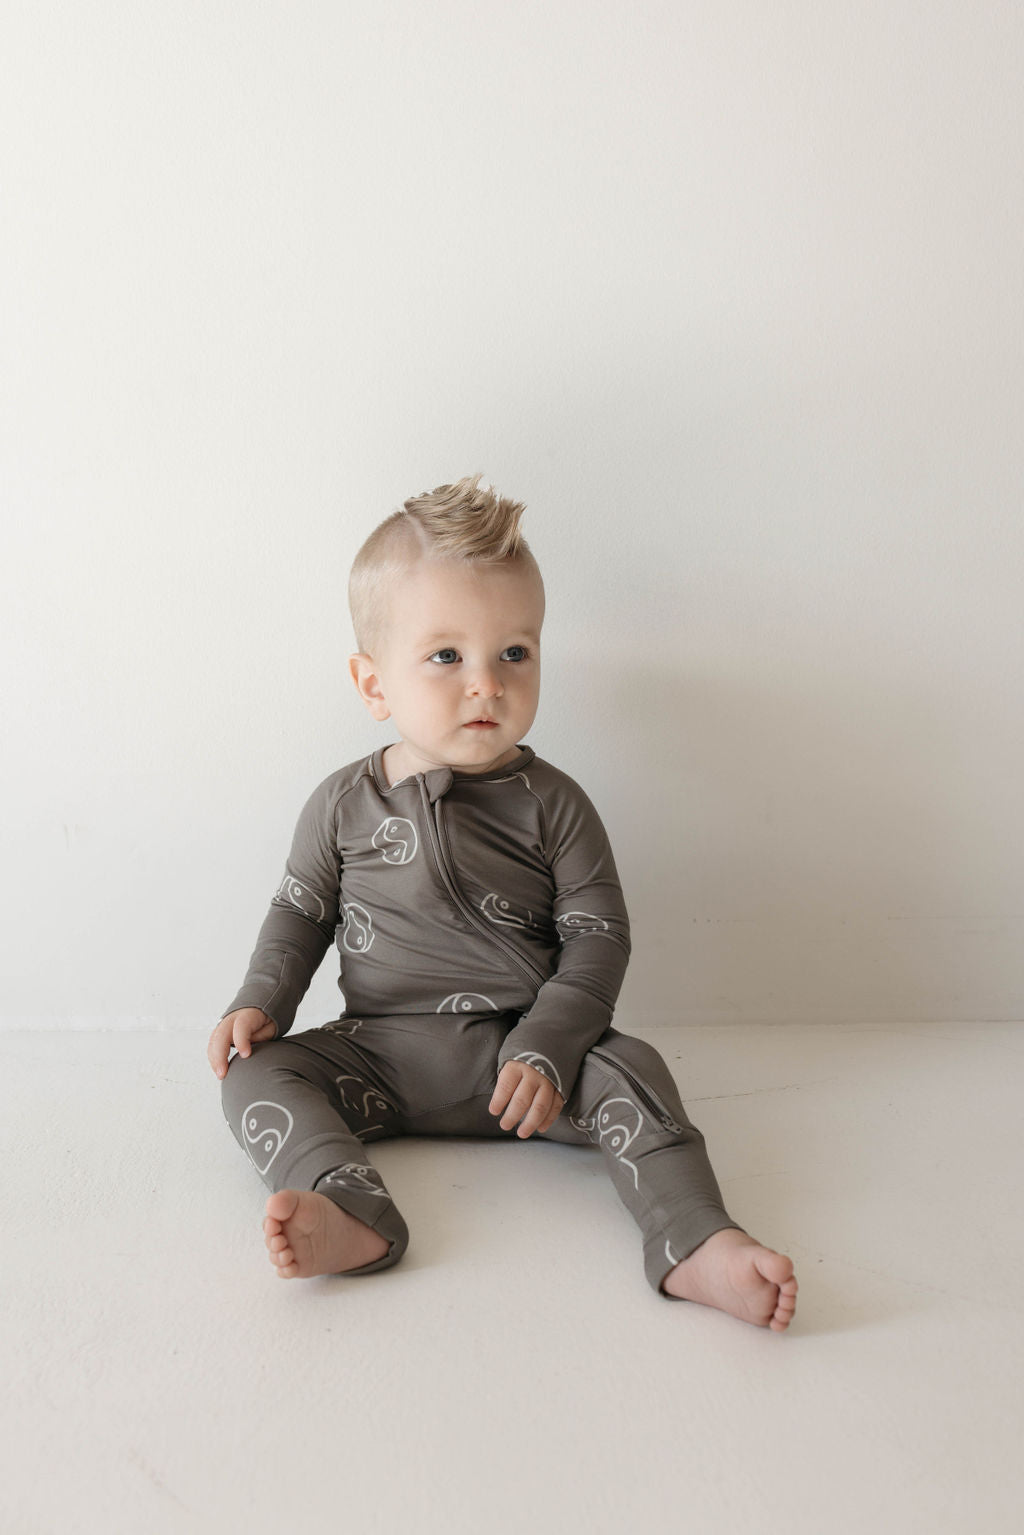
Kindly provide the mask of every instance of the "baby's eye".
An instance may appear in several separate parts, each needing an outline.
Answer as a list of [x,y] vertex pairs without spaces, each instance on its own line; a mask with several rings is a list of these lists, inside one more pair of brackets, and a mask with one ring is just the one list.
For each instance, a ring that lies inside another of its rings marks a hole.
[[458,652],[453,648],[447,647],[434,652],[428,659],[441,665],[449,665],[458,660]]
[[520,662],[527,659],[528,653],[525,647],[521,645],[513,645],[506,648],[502,653],[501,659],[514,662]]

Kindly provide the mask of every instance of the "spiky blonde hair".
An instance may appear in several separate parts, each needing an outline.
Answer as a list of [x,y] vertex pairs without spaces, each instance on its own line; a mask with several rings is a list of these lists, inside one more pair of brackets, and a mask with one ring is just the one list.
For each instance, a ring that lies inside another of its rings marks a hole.
[[516,562],[538,567],[518,524],[526,505],[500,495],[492,486],[480,487],[481,472],[410,498],[373,530],[356,555],[349,578],[348,597],[358,650],[376,655],[387,614],[386,592],[394,578],[407,572],[421,559],[468,561],[485,563]]

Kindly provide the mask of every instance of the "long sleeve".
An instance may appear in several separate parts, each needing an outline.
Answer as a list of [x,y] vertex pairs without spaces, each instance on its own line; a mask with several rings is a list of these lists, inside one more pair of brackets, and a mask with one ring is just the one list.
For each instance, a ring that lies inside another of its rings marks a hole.
[[315,789],[300,813],[283,877],[260,929],[242,986],[223,1015],[246,1006],[262,1009],[276,1024],[279,1038],[291,1028],[297,1008],[334,937],[338,916],[340,865],[338,850],[336,774]]
[[499,1068],[510,1060],[523,1060],[549,1078],[566,1100],[572,1090],[584,1055],[609,1027],[630,954],[628,916],[610,844],[596,809],[580,787],[562,775],[564,789],[545,801],[545,843],[555,889],[553,913],[561,944],[555,972],[541,987],[533,1005],[507,1037],[499,1054]]

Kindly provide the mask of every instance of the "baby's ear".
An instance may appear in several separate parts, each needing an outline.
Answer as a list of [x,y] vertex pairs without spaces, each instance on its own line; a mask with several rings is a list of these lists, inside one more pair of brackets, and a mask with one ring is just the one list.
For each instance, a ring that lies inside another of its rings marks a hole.
[[369,654],[360,652],[350,655],[349,660],[350,675],[360,695],[374,719],[381,721],[390,718],[390,709],[384,696],[380,678],[375,661]]

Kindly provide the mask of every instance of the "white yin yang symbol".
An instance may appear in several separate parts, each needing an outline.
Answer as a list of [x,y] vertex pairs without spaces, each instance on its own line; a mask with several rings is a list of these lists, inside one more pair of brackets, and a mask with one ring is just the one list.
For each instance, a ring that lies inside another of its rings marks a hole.
[[409,863],[415,858],[418,846],[417,832],[414,824],[410,819],[399,817],[391,817],[382,822],[373,836],[372,845],[381,851],[382,858],[390,864],[399,865]]
[[636,1137],[643,1123],[643,1116],[634,1104],[626,1097],[607,1100],[601,1104],[597,1117],[597,1130],[602,1144],[606,1144],[619,1157]]
[[317,893],[294,877],[286,875],[278,889],[276,898],[287,902],[308,916],[320,921],[325,920],[325,910],[323,902]]
[[334,1170],[325,1178],[317,1181],[319,1187],[328,1184],[358,1192],[365,1192],[377,1197],[388,1198],[381,1176],[376,1168],[365,1164],[348,1163]]
[[262,1100],[249,1104],[242,1117],[242,1124],[245,1147],[255,1167],[261,1175],[266,1173],[291,1131],[294,1118],[286,1108],[270,1101]]
[[608,930],[608,923],[599,916],[583,912],[573,911],[564,914],[556,918],[556,925],[564,937],[581,932],[600,932]]
[[351,1035],[362,1026],[362,1019],[342,1018],[322,1026],[323,1032],[341,1035]]
[[349,903],[344,906],[345,923],[342,934],[342,939],[345,949],[352,953],[361,954],[366,953],[372,945],[375,936],[370,915],[365,908],[357,903]]
[[514,909],[508,900],[494,893],[489,893],[480,904],[481,911],[492,923],[522,927],[532,926],[532,914],[527,910],[524,915]]
[[484,995],[472,993],[455,993],[445,998],[435,1011],[439,1013],[469,1013],[486,1011],[493,1012],[499,1011],[494,1003]]
[[[353,1075],[344,1075],[335,1078],[344,1109],[353,1112],[361,1111],[364,1118],[369,1118],[371,1113],[389,1112],[398,1113],[395,1104],[378,1089],[367,1086],[363,1080]],[[357,1090],[362,1090],[361,1101]],[[349,1084],[348,1092],[345,1084]]]
[[369,1118],[372,1113],[397,1113],[397,1109],[393,1102],[377,1089],[370,1088],[363,1094],[362,1103],[362,1111],[365,1117]]

